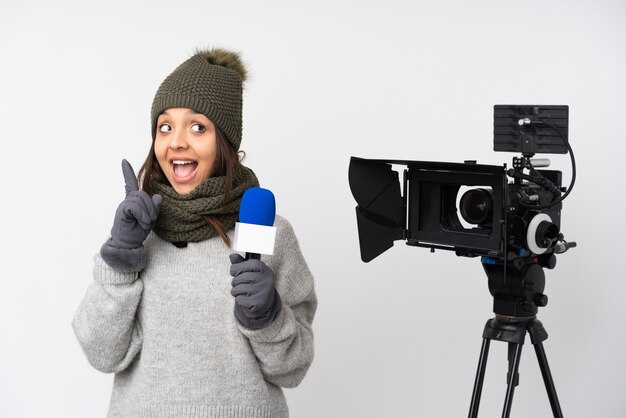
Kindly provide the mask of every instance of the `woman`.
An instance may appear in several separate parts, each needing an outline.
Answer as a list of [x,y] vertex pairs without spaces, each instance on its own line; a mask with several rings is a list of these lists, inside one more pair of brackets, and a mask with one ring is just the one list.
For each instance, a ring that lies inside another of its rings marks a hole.
[[311,327],[317,304],[312,278],[289,222],[278,215],[275,255],[249,261],[229,249],[242,195],[247,188],[259,186],[255,174],[240,163],[242,89],[247,73],[237,53],[215,48],[197,52],[173,71],[161,84],[153,101],[151,116],[153,142],[140,174],[142,190],[128,161],[122,163],[127,195],[116,211],[111,236],[95,257],[94,278],[71,323],[90,365],[115,376],[108,417],[287,417],[289,412],[281,388],[298,386],[313,360],[313,335]]

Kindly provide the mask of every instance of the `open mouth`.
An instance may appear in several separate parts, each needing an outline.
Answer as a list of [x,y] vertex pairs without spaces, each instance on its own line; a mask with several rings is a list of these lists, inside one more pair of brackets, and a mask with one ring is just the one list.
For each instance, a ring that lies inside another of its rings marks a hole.
[[197,161],[189,160],[172,160],[170,163],[172,168],[172,172],[175,180],[178,182],[184,182],[190,180],[195,174],[197,170],[198,166]]

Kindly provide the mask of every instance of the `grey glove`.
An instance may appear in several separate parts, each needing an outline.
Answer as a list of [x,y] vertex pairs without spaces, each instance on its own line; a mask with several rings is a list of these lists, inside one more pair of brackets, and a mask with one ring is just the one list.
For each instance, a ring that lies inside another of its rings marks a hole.
[[162,197],[156,194],[151,197],[144,191],[140,191],[135,173],[129,162],[125,158],[122,162],[122,170],[125,181],[126,198],[120,203],[116,211],[110,238],[102,247],[100,252],[104,260],[114,269],[125,272],[142,270],[145,265],[145,255],[143,249],[143,242],[150,232],[159,212],[159,207],[162,201]]
[[235,316],[242,325],[251,329],[261,329],[270,324],[281,310],[282,304],[280,297],[274,286],[274,273],[266,264],[257,259],[245,260],[240,254],[234,253],[230,255],[231,264],[230,273],[233,277],[231,293],[235,298]]

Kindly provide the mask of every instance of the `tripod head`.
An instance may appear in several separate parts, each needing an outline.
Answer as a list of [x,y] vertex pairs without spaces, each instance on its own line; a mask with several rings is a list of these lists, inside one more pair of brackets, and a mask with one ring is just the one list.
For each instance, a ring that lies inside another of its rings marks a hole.
[[556,253],[561,253],[576,246],[576,242],[567,242],[563,239],[563,235],[559,233],[559,239],[551,252],[538,255],[531,254],[521,248],[517,253],[511,252],[506,260],[500,260],[484,256],[481,259],[484,270],[488,277],[488,284],[489,290],[494,299],[493,311],[498,315],[513,317],[527,317],[536,315],[539,307],[545,307],[548,302],[548,297],[543,293],[545,288],[545,275],[543,269],[554,269],[556,265]]
[[[527,317],[536,315],[539,307],[547,306],[548,298],[544,293],[545,283],[545,276],[543,269],[539,263],[532,263],[519,269],[512,267],[501,265],[483,261],[483,266],[488,278],[488,284],[489,290],[494,299],[493,311],[497,315],[512,317]],[[551,261],[555,261],[555,257],[551,255]]]

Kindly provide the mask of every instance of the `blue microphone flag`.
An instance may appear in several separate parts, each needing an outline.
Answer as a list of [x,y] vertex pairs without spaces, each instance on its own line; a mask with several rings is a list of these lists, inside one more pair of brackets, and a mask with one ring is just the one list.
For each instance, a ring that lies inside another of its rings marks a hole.
[[273,194],[270,190],[262,188],[249,188],[244,193],[240,205],[239,222],[242,223],[269,226],[273,226],[275,219],[276,211],[275,198]]

